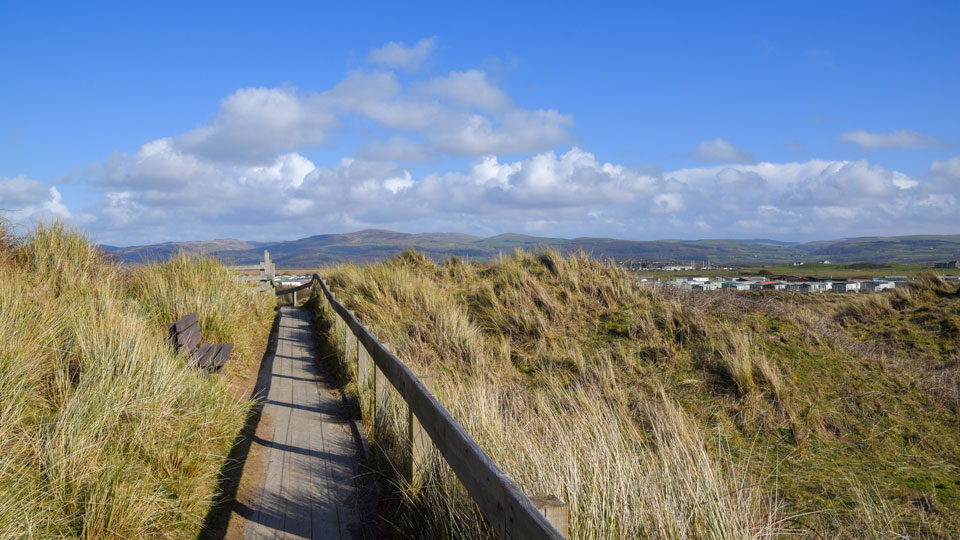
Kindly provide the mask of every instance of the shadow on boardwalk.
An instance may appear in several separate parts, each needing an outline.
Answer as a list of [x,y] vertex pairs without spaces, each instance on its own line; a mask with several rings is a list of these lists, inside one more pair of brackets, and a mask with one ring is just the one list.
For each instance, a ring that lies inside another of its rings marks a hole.
[[337,386],[332,367],[317,361],[308,312],[297,308],[283,307],[278,309],[268,347],[261,364],[253,395],[257,400],[222,469],[219,487],[221,495],[205,520],[200,540],[252,538],[316,538],[361,539],[380,537],[382,526],[377,525],[374,480],[360,474],[360,463],[364,462],[362,436],[349,416],[349,406]]

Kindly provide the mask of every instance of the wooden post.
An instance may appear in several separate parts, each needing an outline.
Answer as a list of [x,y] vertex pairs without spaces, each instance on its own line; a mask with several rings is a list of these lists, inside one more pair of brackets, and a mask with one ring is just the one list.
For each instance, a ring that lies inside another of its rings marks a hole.
[[[412,488],[416,491],[421,487],[429,465],[433,449],[432,441],[413,412],[408,406],[408,428],[409,460],[407,472],[407,478]],[[433,388],[433,381],[431,377],[419,377],[420,380],[432,394]]]
[[333,314],[334,322],[334,329],[333,340],[335,344],[339,347],[343,336],[343,332],[342,330],[345,324],[342,320],[339,315],[334,312]]
[[[373,405],[374,411],[374,426],[381,425],[385,425],[384,421],[387,411],[389,399],[389,393],[390,383],[379,367],[374,366],[375,375],[374,386],[374,401]],[[382,343],[384,349],[389,351],[389,343]]]
[[374,400],[374,425],[385,425],[384,421],[387,411],[389,396],[389,381],[378,367],[375,367]]
[[269,281],[271,286],[275,277],[275,267],[270,258],[268,250],[264,250],[263,272],[265,279]]
[[369,392],[370,388],[375,383],[371,380],[372,372],[372,359],[364,346],[358,346],[357,373],[357,383],[359,400],[361,405],[361,414],[368,418],[372,411],[369,411],[367,405],[371,399]]
[[529,498],[534,505],[560,533],[565,538],[569,538],[569,513],[568,506],[558,498],[552,495],[534,496]]
[[291,304],[295,307],[297,304],[297,292],[296,290],[292,292],[293,298],[293,304]]
[[344,349],[346,366],[349,370],[349,364],[357,361],[357,357],[358,341],[349,328],[345,324],[345,338]]

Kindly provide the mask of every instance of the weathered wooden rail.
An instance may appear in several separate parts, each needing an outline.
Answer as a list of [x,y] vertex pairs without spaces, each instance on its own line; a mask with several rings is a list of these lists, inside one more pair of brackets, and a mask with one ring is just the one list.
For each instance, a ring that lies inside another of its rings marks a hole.
[[249,265],[231,266],[230,268],[235,271],[258,271],[258,275],[242,275],[243,281],[254,281],[258,282],[258,287],[260,291],[267,291],[273,288],[276,275],[275,266],[270,257],[269,253],[266,249],[264,252],[264,260],[255,265]]
[[410,460],[407,475],[413,485],[417,482],[434,447],[449,465],[474,501],[481,513],[500,538],[513,540],[530,539],[544,539],[559,540],[568,535],[568,511],[566,506],[553,496],[529,498],[517,485],[480,447],[464,429],[435,398],[428,388],[429,382],[422,379],[374,337],[334,295],[318,274],[313,274],[311,282],[294,288],[277,291],[277,295],[292,293],[318,285],[337,318],[337,329],[342,328],[347,353],[357,355],[357,385],[361,391],[373,387],[375,400],[374,415],[384,410],[389,384],[398,392],[408,407],[409,448]]

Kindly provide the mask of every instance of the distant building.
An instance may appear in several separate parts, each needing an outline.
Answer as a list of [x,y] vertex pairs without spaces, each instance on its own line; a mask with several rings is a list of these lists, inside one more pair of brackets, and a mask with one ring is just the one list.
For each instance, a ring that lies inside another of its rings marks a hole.
[[933,266],[936,268],[950,268],[952,269],[956,268],[960,268],[960,260],[955,260],[942,263],[937,263]]
[[750,283],[747,281],[728,281],[722,283],[722,289],[739,290],[750,290]]
[[833,283],[833,292],[859,292],[861,287],[861,283],[857,281],[839,281]]
[[861,292],[878,292],[883,290],[890,289],[894,288],[894,283],[886,281],[865,281],[861,283]]
[[832,290],[832,282],[826,281],[813,281],[809,282],[805,282],[801,284],[801,292],[817,293],[821,293],[828,292]]

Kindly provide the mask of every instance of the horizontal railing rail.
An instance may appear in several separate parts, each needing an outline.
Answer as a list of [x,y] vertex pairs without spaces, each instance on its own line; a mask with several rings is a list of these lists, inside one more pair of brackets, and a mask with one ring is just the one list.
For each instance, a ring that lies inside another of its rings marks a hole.
[[477,443],[437,400],[417,375],[373,336],[371,332],[358,321],[352,312],[339,302],[321,277],[314,273],[310,283],[287,289],[277,291],[277,295],[293,293],[319,284],[323,295],[339,319],[343,322],[373,361],[375,366],[400,395],[433,444],[464,486],[481,513],[501,539],[564,539],[563,535],[547,517],[558,506],[562,507],[561,528],[566,529],[566,507],[549,497],[541,510],[519,487],[482,449]]
[[241,280],[249,282],[257,282],[261,292],[267,291],[275,287],[275,280],[276,274],[275,269],[275,265],[271,260],[268,250],[264,250],[264,260],[257,264],[253,265],[238,265],[229,267],[232,271],[241,272],[257,271],[258,275],[242,275]]

